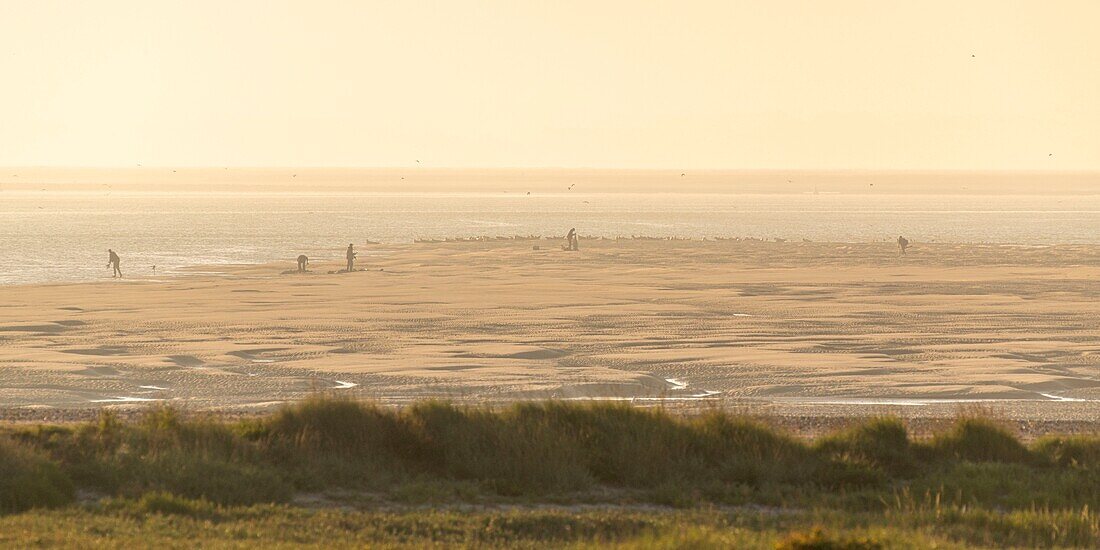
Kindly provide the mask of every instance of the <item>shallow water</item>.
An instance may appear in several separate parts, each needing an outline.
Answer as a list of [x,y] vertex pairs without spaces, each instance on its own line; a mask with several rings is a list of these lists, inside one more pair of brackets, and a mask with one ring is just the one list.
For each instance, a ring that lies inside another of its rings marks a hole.
[[985,242],[1035,244],[1100,242],[1100,196],[866,195],[825,194],[753,195],[677,194],[339,193],[48,192],[2,191],[0,195],[0,284],[88,280],[109,277],[106,248],[113,248],[121,254],[123,274],[143,276],[167,276],[178,274],[181,267],[207,264],[289,262],[302,252],[315,259],[339,259],[347,242],[409,242],[417,238],[531,235],[562,235],[572,226],[585,236],[729,237],[852,242],[891,241],[903,233],[918,242]]
[[789,404],[820,405],[880,405],[903,406],[924,406],[942,404],[994,404],[1017,403],[1022,401],[1045,402],[1067,402],[1082,403],[1089,402],[1093,400],[1057,396],[1050,394],[1040,393],[1045,399],[984,398],[908,398],[904,397],[884,398],[838,397],[774,397],[762,399],[771,402]]

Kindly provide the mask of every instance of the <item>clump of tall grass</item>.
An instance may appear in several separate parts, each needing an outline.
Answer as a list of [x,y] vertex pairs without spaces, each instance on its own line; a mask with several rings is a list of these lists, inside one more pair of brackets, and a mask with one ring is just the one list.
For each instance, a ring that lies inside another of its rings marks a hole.
[[822,437],[815,445],[818,450],[838,460],[851,461],[879,469],[896,476],[910,476],[915,474],[918,469],[917,452],[910,443],[906,427],[899,419],[890,417],[880,417],[869,419],[836,433]]
[[292,406],[284,407],[255,427],[255,435],[266,438],[268,442],[278,447],[300,453],[321,454],[336,454],[344,456],[360,456],[364,454],[386,454],[397,456],[404,455],[409,441],[405,436],[405,427],[401,425],[399,415],[371,404],[361,403],[349,399],[314,395]]
[[79,427],[67,433],[53,434],[48,449],[78,484],[111,494],[136,497],[149,492],[166,491],[188,498],[202,498],[224,504],[243,504],[259,502],[282,502],[289,499],[293,490],[282,472],[266,463],[258,450],[235,431],[232,424],[209,418],[183,419],[177,410],[162,405],[151,409],[135,422],[122,422],[109,411],[103,412],[97,421]]
[[976,417],[964,417],[957,420],[949,431],[935,435],[929,445],[934,451],[947,458],[981,462],[1026,463],[1035,461],[1035,457],[1015,436],[988,418]]
[[475,408],[461,409],[435,401],[414,406],[407,411],[409,437],[417,442],[415,461],[428,467],[432,472],[460,479],[483,479],[499,492],[514,495],[537,492],[581,489],[592,485],[592,478],[584,465],[584,458],[573,435],[564,430],[563,426],[537,406],[519,405],[500,411]]
[[312,490],[332,486],[351,488],[377,488],[420,468],[415,462],[417,442],[408,436],[408,428],[402,415],[375,405],[332,396],[316,395],[291,406],[284,407],[269,417],[249,422],[245,425],[244,437],[255,444],[267,459],[286,472],[298,487]]
[[815,453],[803,442],[753,419],[741,416],[733,416],[720,412],[713,412],[694,420],[694,427],[698,437],[697,448],[688,450],[689,454],[697,453],[706,460],[695,466],[702,472],[715,470],[718,482],[746,484],[756,486],[767,483],[785,483],[792,484],[817,483],[832,484],[822,472],[829,469],[831,464]]
[[58,506],[72,501],[74,496],[74,487],[71,481],[58,466],[49,460],[44,454],[17,444],[6,437],[0,437],[0,513],[17,512],[33,508]]
[[1100,439],[1081,436],[1068,437],[1060,436],[1047,436],[1036,441],[1033,445],[1033,449],[1036,454],[1045,457],[1057,466],[1077,468],[1100,471]]

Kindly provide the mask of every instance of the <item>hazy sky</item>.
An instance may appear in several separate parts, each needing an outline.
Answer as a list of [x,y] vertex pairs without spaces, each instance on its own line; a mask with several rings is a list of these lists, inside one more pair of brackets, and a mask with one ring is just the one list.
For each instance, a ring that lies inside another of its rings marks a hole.
[[0,0],[0,165],[109,166],[409,166],[462,167],[866,168],[1100,170],[1100,1],[896,1],[880,0],[732,1],[364,1],[82,1]]

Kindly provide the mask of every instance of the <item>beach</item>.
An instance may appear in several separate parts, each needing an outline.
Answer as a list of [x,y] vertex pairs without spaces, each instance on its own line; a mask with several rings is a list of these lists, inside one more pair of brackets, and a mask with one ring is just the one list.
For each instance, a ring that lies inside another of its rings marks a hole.
[[950,417],[966,406],[981,406],[1022,422],[1095,422],[1100,404],[1100,305],[1097,301],[1100,247],[1091,245],[1033,246],[917,243],[902,257],[893,244],[636,239],[582,239],[580,252],[562,251],[558,240],[490,239],[454,242],[361,246],[359,272],[339,273],[338,263],[318,263],[298,274],[293,263],[205,266],[188,276],[0,287],[0,405],[9,419],[79,418],[103,407],[128,408],[163,402],[189,410],[235,412],[263,411],[321,390],[396,405],[430,397],[475,404],[538,399],[612,399],[672,407],[738,407],[782,414],[821,417],[889,413],[915,417]]

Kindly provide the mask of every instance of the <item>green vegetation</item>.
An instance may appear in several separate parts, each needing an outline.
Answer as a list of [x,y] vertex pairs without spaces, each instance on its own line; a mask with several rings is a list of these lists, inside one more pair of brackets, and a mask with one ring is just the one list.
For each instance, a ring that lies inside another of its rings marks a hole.
[[123,422],[107,411],[94,424],[13,426],[0,430],[0,513],[0,545],[126,545],[153,540],[167,546],[282,544],[422,546],[430,543],[490,546],[553,546],[855,548],[983,546],[1100,546],[1100,437],[1048,437],[1027,446],[989,419],[965,418],[928,440],[914,440],[897,418],[876,418],[812,442],[801,441],[751,419],[718,412],[686,417],[619,404],[530,403],[499,409],[459,407],[433,402],[395,409],[318,396],[263,418],[238,421],[186,417],[170,407],[153,408],[138,421]]
[[17,445],[8,440],[0,439],[0,512],[19,511],[35,507],[47,507],[61,505],[72,501],[74,494],[73,484],[57,465],[51,462],[40,452],[35,449]]

